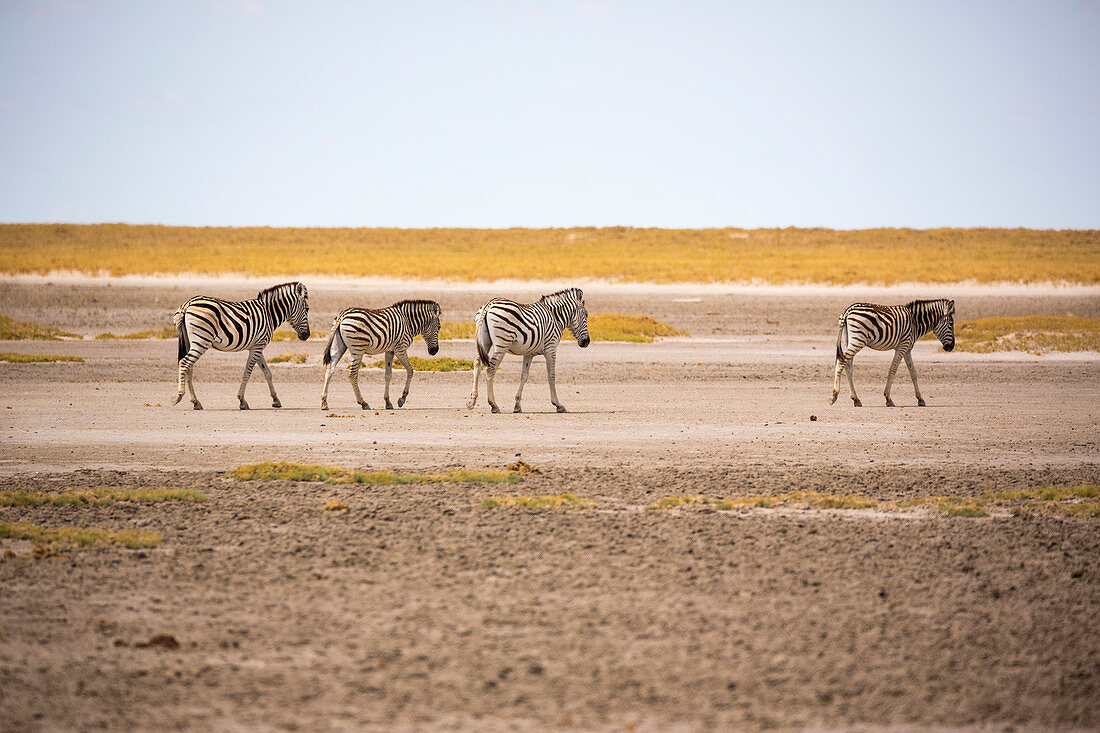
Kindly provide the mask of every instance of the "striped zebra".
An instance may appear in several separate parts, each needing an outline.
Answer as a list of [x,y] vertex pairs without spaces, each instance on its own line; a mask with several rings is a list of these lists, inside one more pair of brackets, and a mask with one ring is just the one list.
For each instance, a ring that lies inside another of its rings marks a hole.
[[431,300],[402,300],[389,307],[376,310],[359,308],[347,308],[334,319],[323,357],[326,368],[321,403],[321,409],[328,410],[327,396],[330,380],[337,364],[346,351],[350,351],[350,379],[357,401],[363,410],[370,409],[359,390],[358,377],[363,355],[385,353],[385,409],[394,409],[390,399],[390,386],[393,361],[395,357],[406,369],[406,380],[402,396],[398,400],[398,407],[403,406],[407,398],[414,372],[408,357],[408,349],[416,335],[422,335],[427,345],[429,355],[435,355],[439,350],[438,339],[441,311],[440,304]]
[[248,350],[249,354],[238,395],[240,410],[250,409],[244,397],[245,388],[255,364],[259,364],[269,386],[273,407],[282,407],[272,382],[271,373],[262,352],[271,339],[273,331],[285,321],[290,323],[301,340],[306,341],[310,335],[308,320],[308,290],[301,282],[290,282],[268,288],[258,293],[256,299],[238,302],[197,295],[179,307],[173,317],[178,335],[178,392],[171,404],[176,405],[183,397],[185,378],[195,410],[203,409],[195,393],[192,379],[195,362],[210,348],[230,352]]
[[846,369],[853,402],[856,407],[863,406],[856,393],[853,380],[853,360],[856,353],[865,346],[882,351],[893,349],[895,353],[889,372],[884,392],[887,407],[895,406],[891,398],[891,386],[899,364],[903,358],[911,376],[919,407],[927,405],[920,393],[911,353],[914,343],[930,331],[934,332],[947,352],[952,351],[955,345],[953,325],[955,309],[954,300],[915,300],[905,305],[885,306],[868,303],[857,303],[848,307],[840,318],[836,354],[834,382],[831,404],[836,401],[840,386],[841,373]]
[[476,343],[478,354],[473,391],[466,407],[471,410],[477,402],[481,369],[486,369],[487,397],[493,413],[500,413],[494,394],[494,377],[505,355],[510,353],[524,356],[514,412],[520,413],[522,392],[534,357],[541,354],[545,357],[551,400],[560,414],[567,410],[558,400],[555,385],[555,369],[556,353],[564,329],[570,329],[582,349],[590,344],[587,326],[587,314],[581,289],[572,288],[542,297],[537,303],[525,304],[502,298],[491,299],[475,315]]

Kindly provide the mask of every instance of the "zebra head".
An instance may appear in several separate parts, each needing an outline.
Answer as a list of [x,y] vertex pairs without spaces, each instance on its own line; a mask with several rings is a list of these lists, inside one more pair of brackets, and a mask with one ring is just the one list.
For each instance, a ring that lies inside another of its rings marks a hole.
[[955,303],[953,300],[944,300],[939,302],[942,308],[942,311],[933,326],[933,331],[940,341],[945,351],[950,352],[954,349],[955,345],[954,325]]
[[439,349],[438,338],[440,327],[441,308],[437,302],[430,300],[405,300],[393,305],[403,312],[411,327],[414,335],[421,334],[427,345],[429,355],[436,355]]
[[273,327],[278,327],[284,320],[289,322],[300,340],[307,341],[311,334],[308,319],[308,292],[306,286],[300,282],[291,282],[269,288],[259,293],[257,299],[264,303],[271,315]]
[[588,347],[590,340],[587,325],[587,312],[584,302],[582,289],[577,288],[571,288],[549,295],[543,296],[541,302],[550,308],[561,326],[570,330],[581,348]]

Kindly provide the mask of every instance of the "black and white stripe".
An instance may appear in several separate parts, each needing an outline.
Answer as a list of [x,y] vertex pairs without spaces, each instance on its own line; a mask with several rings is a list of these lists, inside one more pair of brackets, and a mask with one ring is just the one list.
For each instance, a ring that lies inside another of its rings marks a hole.
[[408,357],[408,349],[415,336],[422,335],[428,347],[428,353],[433,356],[439,351],[438,340],[441,310],[437,302],[430,300],[405,300],[383,309],[348,308],[334,319],[323,357],[326,368],[321,403],[322,409],[328,409],[327,395],[330,380],[337,364],[346,351],[350,351],[350,378],[357,401],[364,410],[370,407],[363,398],[358,385],[358,376],[363,356],[385,353],[385,409],[393,409],[389,394],[393,361],[395,357],[406,369],[406,381],[402,396],[398,399],[398,408],[406,402],[414,372]]
[[477,313],[475,319],[478,359],[475,369],[475,382],[467,408],[472,409],[477,402],[481,369],[486,368],[487,398],[493,413],[500,412],[494,397],[494,377],[506,353],[523,355],[523,364],[514,412],[521,412],[521,396],[533,358],[540,354],[545,356],[551,399],[558,412],[567,412],[556,396],[555,379],[556,352],[564,329],[569,328],[581,348],[587,347],[590,341],[587,326],[587,316],[582,291],[576,287],[541,297],[538,303],[524,304],[501,298],[490,300]]
[[890,395],[893,378],[900,363],[904,359],[912,379],[919,407],[926,404],[921,396],[911,355],[912,347],[916,341],[930,331],[934,332],[946,351],[951,351],[955,344],[953,325],[955,306],[954,300],[916,300],[904,305],[886,306],[868,303],[857,303],[849,306],[839,320],[839,331],[837,343],[833,392],[831,403],[835,403],[839,391],[841,374],[846,368],[854,406],[862,406],[854,387],[852,362],[856,353],[865,346],[882,351],[893,349],[895,353],[890,369],[884,393],[887,406],[895,406]]
[[183,396],[185,379],[195,410],[203,409],[193,387],[193,368],[200,356],[209,348],[230,352],[248,350],[249,354],[238,395],[240,410],[250,409],[244,398],[245,387],[254,367],[258,362],[268,383],[274,407],[281,407],[272,382],[271,373],[262,352],[271,339],[272,332],[285,321],[289,322],[301,340],[307,340],[310,335],[308,320],[308,291],[300,281],[273,286],[260,292],[256,299],[245,301],[228,301],[206,296],[196,296],[179,307],[173,317],[178,335],[178,392],[171,404],[177,404]]

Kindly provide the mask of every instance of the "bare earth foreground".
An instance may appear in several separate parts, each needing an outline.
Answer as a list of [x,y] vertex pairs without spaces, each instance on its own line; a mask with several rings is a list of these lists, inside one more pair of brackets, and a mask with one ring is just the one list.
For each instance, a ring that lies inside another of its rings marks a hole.
[[[937,495],[977,496],[991,490],[1099,483],[1100,355],[947,354],[920,343],[914,359],[929,408],[918,409],[903,368],[889,410],[881,396],[890,355],[862,353],[855,374],[865,408],[854,409],[845,394],[829,407],[835,319],[851,295],[687,295],[638,291],[588,294],[589,310],[646,313],[694,334],[653,344],[565,344],[559,362],[559,394],[571,413],[553,414],[540,359],[525,390],[525,414],[490,415],[484,400],[467,412],[471,373],[417,373],[406,409],[359,411],[342,368],[330,391],[330,411],[319,410],[321,341],[274,343],[266,353],[309,353],[307,363],[272,365],[283,409],[271,409],[261,375],[253,374],[249,413],[235,409],[243,356],[209,353],[195,371],[203,412],[167,406],[176,389],[174,341],[5,342],[0,351],[82,356],[86,363],[0,364],[0,491],[98,487],[194,488],[210,496],[207,502],[0,508],[0,522],[152,531],[166,537],[155,549],[62,546],[62,557],[32,557],[30,541],[0,540],[0,730],[685,729],[1083,729],[1100,727],[1100,521],[1049,515],[954,517],[922,511],[645,509],[672,495],[741,496],[812,490],[888,501]],[[162,327],[177,304],[198,291],[249,298],[257,287],[1,284],[0,312],[88,335]],[[276,460],[415,472],[504,467],[519,457],[543,470],[517,484],[441,483],[395,486],[230,481],[222,473],[240,464]],[[488,293],[472,290],[372,292],[312,287],[313,329],[323,335],[339,307],[423,296],[441,300],[447,320],[465,320]],[[1050,295],[959,297],[959,318],[1034,313],[1098,314],[1096,296]],[[488,496],[565,493],[591,498],[594,509],[480,509]],[[512,408],[519,363],[507,360],[497,388],[501,407]],[[365,370],[360,379],[371,407],[381,407],[381,371]],[[472,359],[471,342],[444,342],[439,355]],[[158,635],[171,636],[180,646],[148,645]],[[349,512],[324,512],[329,500],[344,502]],[[926,293],[896,293],[890,303]]]

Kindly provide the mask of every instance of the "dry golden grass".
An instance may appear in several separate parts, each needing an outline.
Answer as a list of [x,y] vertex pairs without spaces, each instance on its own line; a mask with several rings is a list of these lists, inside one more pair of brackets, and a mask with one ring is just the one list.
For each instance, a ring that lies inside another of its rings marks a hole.
[[1043,352],[1100,351],[1100,318],[1093,318],[1070,316],[1047,316],[1030,315],[1015,317],[995,317],[956,323],[956,348],[962,351],[979,352],[1012,351]]
[[60,340],[64,338],[81,338],[78,334],[68,333],[53,327],[39,325],[27,322],[16,321],[8,315],[0,314],[0,340]]
[[693,230],[637,229],[626,227],[551,229],[343,229],[207,228],[121,225],[0,224],[0,273],[41,273],[64,270],[117,275],[184,272],[214,274],[233,272],[262,276],[351,275],[468,281],[501,278],[552,280],[593,277],[636,282],[896,283],[901,282],[1066,282],[1094,284],[1100,282],[1100,230],[1064,231],[1016,229],[879,229],[848,231],[821,229],[715,229]]
[[308,358],[308,355],[303,353],[289,353],[272,357],[267,360],[269,364],[286,363],[286,362],[302,364],[306,362]]
[[320,465],[282,462],[265,462],[242,466],[227,472],[226,476],[238,480],[281,480],[357,484],[361,483],[383,485],[446,482],[451,483],[462,482],[517,483],[521,479],[516,472],[495,470],[485,471],[474,471],[458,469],[441,474],[404,474],[386,471],[361,472]]
[[11,538],[43,543],[65,542],[86,546],[94,544],[113,544],[122,545],[132,549],[140,549],[156,547],[163,541],[163,536],[154,533],[127,531],[116,532],[105,530],[74,527],[46,528],[24,523],[0,523],[0,538]]
[[129,502],[156,503],[168,501],[205,502],[208,497],[202,493],[189,489],[119,489],[107,487],[99,487],[90,489],[76,490],[70,489],[60,493],[56,493],[8,491],[0,492],[0,507],[52,505],[56,506],[73,505],[79,506],[92,505],[112,505],[118,502]]
[[37,363],[60,362],[68,362],[83,363],[84,359],[75,356],[61,355],[38,355],[11,353],[0,353],[0,361],[12,363]]
[[163,339],[175,339],[179,337],[175,326],[167,326],[158,330],[149,330],[120,335],[109,333],[101,333],[94,338],[100,340],[140,340]]
[[480,504],[480,508],[486,509],[509,508],[524,508],[538,510],[543,510],[559,508],[590,508],[596,505],[593,501],[570,493],[558,494],[560,495],[528,496],[509,496],[491,497],[485,500]]
[[[425,358],[410,356],[409,360],[415,371],[451,372],[472,370],[474,366],[472,361],[447,357]],[[378,360],[368,365],[368,368],[384,368],[384,360]],[[400,370],[405,368],[395,359],[394,368]]]

